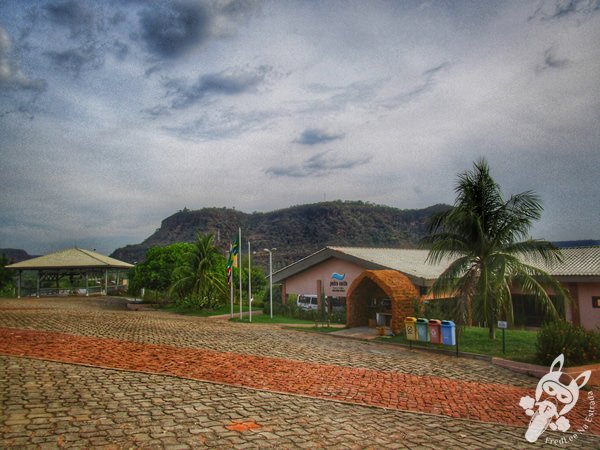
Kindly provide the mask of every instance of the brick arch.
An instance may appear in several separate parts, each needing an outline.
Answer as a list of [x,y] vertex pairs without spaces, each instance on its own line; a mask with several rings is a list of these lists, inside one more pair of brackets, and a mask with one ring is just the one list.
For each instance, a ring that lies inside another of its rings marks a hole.
[[384,295],[391,300],[392,318],[392,330],[397,334],[403,326],[404,318],[413,315],[413,300],[420,298],[416,288],[406,275],[394,270],[366,270],[355,279],[348,290],[346,303],[347,309],[347,327],[366,326],[368,323],[367,309],[369,297]]

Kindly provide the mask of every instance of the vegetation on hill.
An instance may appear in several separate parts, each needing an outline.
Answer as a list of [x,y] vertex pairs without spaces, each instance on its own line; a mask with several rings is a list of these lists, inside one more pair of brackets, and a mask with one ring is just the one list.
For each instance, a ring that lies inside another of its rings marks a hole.
[[8,259],[5,254],[0,254],[0,296],[10,296],[13,289],[13,285],[12,274],[10,270],[4,267],[10,263]]
[[[133,263],[143,261],[147,252],[151,247],[168,245],[178,242],[193,242],[197,233],[210,233],[220,236],[217,244],[224,254],[231,240],[237,235],[238,226],[242,228],[244,242],[242,252],[247,252],[246,242],[250,239],[253,250],[261,252],[263,248],[277,248],[273,266],[280,268],[328,245],[347,246],[401,247],[414,248],[416,244],[426,233],[428,219],[432,214],[447,211],[450,207],[446,205],[437,205],[422,209],[405,210],[358,201],[331,201],[312,204],[300,205],[265,213],[246,213],[226,208],[206,208],[199,210],[183,210],[163,220],[160,228],[142,243],[117,249],[110,256]],[[263,252],[253,259],[253,264],[267,267],[268,255]]]

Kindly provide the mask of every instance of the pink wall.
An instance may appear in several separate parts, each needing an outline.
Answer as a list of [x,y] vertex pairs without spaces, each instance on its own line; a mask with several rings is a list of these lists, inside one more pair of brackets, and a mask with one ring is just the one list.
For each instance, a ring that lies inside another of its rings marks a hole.
[[[364,271],[364,268],[356,264],[335,258],[331,258],[290,278],[285,281],[287,294],[317,294],[316,280],[322,280],[325,293],[326,296],[339,297],[345,297],[349,287],[357,276]],[[331,278],[334,272],[345,275],[343,281],[341,281]]]
[[600,283],[579,283],[578,286],[580,317],[582,326],[587,329],[593,329],[600,325],[600,308],[592,308],[592,297],[600,297]]

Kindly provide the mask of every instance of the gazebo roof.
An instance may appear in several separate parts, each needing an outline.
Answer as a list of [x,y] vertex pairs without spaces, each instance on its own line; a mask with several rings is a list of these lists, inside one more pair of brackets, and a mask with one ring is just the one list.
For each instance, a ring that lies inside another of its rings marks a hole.
[[133,265],[101,254],[96,252],[75,247],[62,250],[42,256],[6,266],[6,268],[13,269],[28,270],[51,269],[80,268],[111,268],[126,269],[134,267]]

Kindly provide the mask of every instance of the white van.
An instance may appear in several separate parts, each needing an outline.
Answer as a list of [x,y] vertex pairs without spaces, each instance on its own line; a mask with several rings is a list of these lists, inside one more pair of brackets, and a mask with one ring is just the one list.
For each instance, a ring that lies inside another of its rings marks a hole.
[[299,309],[306,310],[318,310],[318,300],[317,295],[313,294],[299,294],[297,301],[297,305]]

